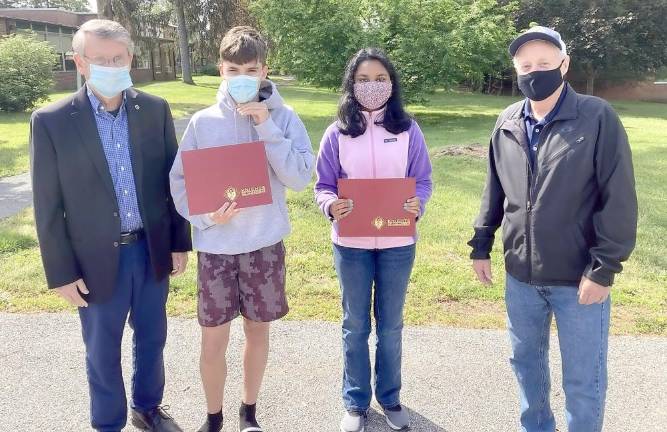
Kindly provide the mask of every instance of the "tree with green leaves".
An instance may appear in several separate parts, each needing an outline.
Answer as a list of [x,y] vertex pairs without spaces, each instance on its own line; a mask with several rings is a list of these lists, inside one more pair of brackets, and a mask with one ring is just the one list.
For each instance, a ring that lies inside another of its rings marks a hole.
[[58,8],[70,11],[81,12],[85,12],[89,11],[88,2],[87,0],[4,0],[0,2],[0,8]]
[[195,1],[184,1],[184,11],[192,49],[193,62],[200,66],[213,66],[217,64],[219,53],[219,45],[225,33],[231,28],[238,25],[245,25],[256,26],[257,22],[254,17],[250,15],[248,8],[249,0],[199,0]]
[[519,29],[527,29],[531,22],[555,28],[560,32],[568,46],[569,54],[573,58],[572,65],[573,72],[586,78],[588,95],[593,93],[596,79],[643,79],[654,76],[661,67],[667,66],[667,0],[522,0],[516,16],[516,24]]
[[[181,0],[97,0],[99,17],[116,20],[122,24],[135,36],[157,35],[158,30],[163,28],[175,20],[178,28],[178,42],[183,80],[186,84],[193,84],[190,60],[189,22],[186,18],[186,2]],[[153,48],[150,38],[147,42],[149,50]],[[191,4],[201,4],[200,0]]]
[[501,6],[494,0],[421,0],[417,1],[385,0],[254,0],[251,9],[272,41],[271,66],[308,82],[329,87],[338,87],[347,61],[354,52],[365,46],[376,46],[385,50],[397,66],[408,100],[418,100],[434,90],[465,81],[479,86],[486,76],[499,74],[509,66],[509,60],[505,54],[507,45],[515,33],[512,17],[515,3]]
[[122,24],[131,34],[134,38],[143,37],[148,46],[149,51],[153,49],[154,40],[158,38],[163,28],[167,26],[171,22],[173,10],[170,2],[166,0],[97,0],[98,15],[100,18],[113,20]]
[[362,11],[361,1],[347,0],[259,0],[251,3],[251,10],[258,18],[261,29],[270,37],[270,60],[272,69],[297,75],[303,81],[329,87],[336,87],[340,85],[345,64],[351,55],[365,44],[368,31],[363,26],[370,24],[360,19]]

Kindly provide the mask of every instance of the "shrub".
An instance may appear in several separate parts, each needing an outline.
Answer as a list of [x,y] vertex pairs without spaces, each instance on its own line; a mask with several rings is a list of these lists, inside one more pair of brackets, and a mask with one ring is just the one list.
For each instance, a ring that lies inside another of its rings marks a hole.
[[47,98],[53,84],[53,67],[56,61],[57,57],[49,42],[37,41],[34,37],[18,35],[7,36],[0,39],[0,110],[9,111],[22,111],[32,108],[39,102]]

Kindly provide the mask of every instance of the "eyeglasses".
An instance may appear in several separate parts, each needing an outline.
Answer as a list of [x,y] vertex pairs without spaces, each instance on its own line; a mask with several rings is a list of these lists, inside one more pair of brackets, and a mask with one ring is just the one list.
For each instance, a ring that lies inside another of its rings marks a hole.
[[99,66],[107,66],[122,67],[127,66],[128,60],[127,56],[117,56],[112,59],[108,59],[103,57],[99,57],[91,58],[84,56],[85,59],[91,64]]

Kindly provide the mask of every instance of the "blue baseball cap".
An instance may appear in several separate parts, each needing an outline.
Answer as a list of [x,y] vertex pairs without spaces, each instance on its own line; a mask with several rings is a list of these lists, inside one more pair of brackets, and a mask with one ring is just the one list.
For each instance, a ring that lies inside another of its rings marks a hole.
[[541,26],[535,26],[517,36],[511,43],[509,47],[509,52],[512,57],[514,57],[519,48],[526,43],[533,40],[541,40],[549,42],[555,45],[565,56],[567,52],[566,46],[559,33],[553,29]]

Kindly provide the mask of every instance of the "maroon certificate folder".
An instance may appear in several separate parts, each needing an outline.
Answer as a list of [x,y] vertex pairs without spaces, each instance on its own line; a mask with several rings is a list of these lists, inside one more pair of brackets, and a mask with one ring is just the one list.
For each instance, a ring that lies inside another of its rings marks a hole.
[[354,203],[353,210],[345,217],[338,222],[338,234],[343,237],[402,237],[414,236],[416,232],[415,224],[416,216],[403,209],[405,201],[416,195],[416,182],[414,178],[391,178],[387,179],[338,179],[338,197],[346,199],[352,199]]
[[183,151],[182,158],[186,190],[190,215],[197,215],[216,211],[226,202],[237,202],[237,208],[244,208],[268,204],[272,203],[272,198],[265,147],[263,142],[246,143],[202,149]]

